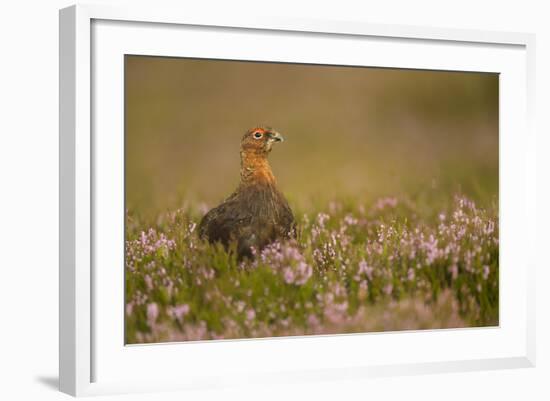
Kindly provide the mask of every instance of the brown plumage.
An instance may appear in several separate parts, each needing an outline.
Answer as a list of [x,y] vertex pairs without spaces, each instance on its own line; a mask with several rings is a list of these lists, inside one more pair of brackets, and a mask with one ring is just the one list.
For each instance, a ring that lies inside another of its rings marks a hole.
[[283,137],[271,128],[265,127],[256,127],[247,131],[241,140],[240,153],[241,161],[240,182],[236,190],[222,203],[208,212],[201,221],[199,227],[199,235],[212,243],[220,242],[227,248],[232,242],[236,242],[239,259],[252,256],[252,248],[261,249],[278,239],[286,238],[292,235],[294,228],[294,219],[293,214],[284,196],[276,187],[276,181],[267,159],[274,143],[283,142]]

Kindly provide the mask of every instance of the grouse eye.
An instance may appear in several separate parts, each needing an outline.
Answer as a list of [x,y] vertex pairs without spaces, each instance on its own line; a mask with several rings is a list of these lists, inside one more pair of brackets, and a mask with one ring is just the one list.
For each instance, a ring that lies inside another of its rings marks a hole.
[[262,133],[258,131],[259,132],[255,132],[254,135],[254,136],[256,139],[260,139],[262,137]]

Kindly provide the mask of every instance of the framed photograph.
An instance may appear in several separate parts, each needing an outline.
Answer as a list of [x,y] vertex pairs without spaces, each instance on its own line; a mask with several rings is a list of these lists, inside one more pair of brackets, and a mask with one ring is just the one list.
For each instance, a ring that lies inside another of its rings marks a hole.
[[240,21],[139,9],[117,9],[101,6],[74,6],[60,11],[60,390],[73,395],[207,388],[251,383],[269,383],[535,366],[533,256],[535,141],[531,125],[534,77],[534,37],[528,34],[374,25],[368,23],[279,19]]

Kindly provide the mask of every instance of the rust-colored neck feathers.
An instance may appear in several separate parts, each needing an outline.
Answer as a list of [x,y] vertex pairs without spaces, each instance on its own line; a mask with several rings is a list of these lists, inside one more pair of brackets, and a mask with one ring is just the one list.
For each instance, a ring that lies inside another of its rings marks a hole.
[[246,185],[254,184],[275,185],[275,179],[268,161],[266,152],[262,152],[246,150],[241,150],[241,186]]

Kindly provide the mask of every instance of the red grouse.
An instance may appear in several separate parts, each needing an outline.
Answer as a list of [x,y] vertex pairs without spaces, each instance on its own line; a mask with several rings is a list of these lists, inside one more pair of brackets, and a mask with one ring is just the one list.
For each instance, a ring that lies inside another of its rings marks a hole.
[[276,240],[290,237],[294,230],[294,219],[292,211],[282,193],[277,189],[275,179],[267,159],[274,143],[282,142],[283,138],[279,133],[268,127],[256,127],[246,132],[241,141],[240,150],[241,165],[240,176],[240,182],[236,190],[222,203],[208,212],[201,221],[199,227],[199,235],[212,243],[220,242],[227,248],[232,242],[236,242],[237,252],[239,259],[252,256],[252,248],[260,250]]

